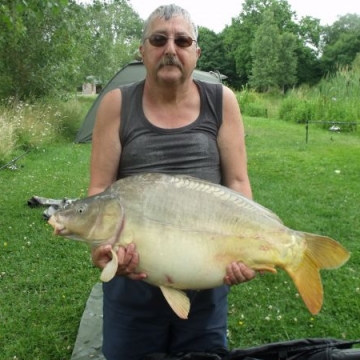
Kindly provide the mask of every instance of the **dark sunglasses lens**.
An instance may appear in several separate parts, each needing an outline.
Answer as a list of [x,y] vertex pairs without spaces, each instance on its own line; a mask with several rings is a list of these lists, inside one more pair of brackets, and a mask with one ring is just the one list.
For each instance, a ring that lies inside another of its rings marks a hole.
[[149,37],[149,40],[150,44],[156,47],[160,47],[164,46],[167,42],[167,37],[166,37],[162,35],[153,35]]
[[[165,45],[167,43],[168,39],[166,36],[162,35],[152,35],[148,38],[151,45],[157,47],[161,47]],[[192,45],[193,41],[192,37],[181,36],[174,39],[175,44],[179,47],[186,48],[184,47],[189,47]]]
[[192,45],[193,41],[194,40],[190,37],[178,37],[177,39],[176,37],[174,41],[177,46],[182,47],[188,47]]

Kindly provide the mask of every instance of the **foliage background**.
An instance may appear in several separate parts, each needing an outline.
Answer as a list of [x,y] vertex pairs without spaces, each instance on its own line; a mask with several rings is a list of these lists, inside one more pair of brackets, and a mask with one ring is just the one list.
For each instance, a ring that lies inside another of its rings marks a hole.
[[[143,22],[127,0],[94,1],[88,5],[71,0],[3,0],[0,7],[0,98],[14,97],[20,100],[64,94],[77,90],[90,75],[96,82],[104,84],[125,64],[137,57]],[[318,19],[307,16],[299,18],[286,0],[245,0],[242,12],[233,16],[231,25],[227,26],[218,34],[204,27],[199,28],[199,44],[202,49],[202,55],[198,63],[198,68],[207,71],[219,71],[228,77],[228,84],[237,91],[248,85],[259,91],[271,91],[275,88],[284,91],[295,86],[316,84],[326,75],[337,70],[339,66],[351,66],[360,48],[360,15],[350,14],[340,17],[333,25],[322,27]],[[271,29],[271,43],[277,46],[269,46],[267,29]],[[264,63],[264,58],[272,60]]]

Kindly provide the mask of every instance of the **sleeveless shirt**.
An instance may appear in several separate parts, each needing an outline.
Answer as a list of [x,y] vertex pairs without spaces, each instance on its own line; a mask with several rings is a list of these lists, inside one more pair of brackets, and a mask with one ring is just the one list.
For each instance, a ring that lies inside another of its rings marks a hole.
[[200,96],[200,110],[198,118],[188,125],[173,129],[165,129],[155,126],[147,120],[143,112],[142,101],[144,85],[143,81],[120,87],[122,98],[120,137],[122,148],[118,178],[122,178],[144,172],[157,172],[175,174],[186,174],[216,183],[221,183],[220,158],[217,145],[217,134],[222,121],[222,84],[215,84],[194,80],[199,90]]

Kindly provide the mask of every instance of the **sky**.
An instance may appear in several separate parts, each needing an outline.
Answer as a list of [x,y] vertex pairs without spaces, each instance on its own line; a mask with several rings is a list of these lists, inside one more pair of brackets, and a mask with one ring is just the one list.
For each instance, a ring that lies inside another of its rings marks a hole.
[[[231,24],[231,19],[238,16],[242,10],[242,0],[231,0],[207,1],[205,6],[205,1],[191,0],[129,0],[132,7],[144,21],[148,16],[156,7],[166,4],[174,3],[184,8],[189,11],[198,26],[203,26],[217,33],[221,32],[226,26]],[[321,25],[331,25],[341,16],[351,13],[355,13],[360,15],[360,0],[287,0],[292,10],[296,12],[299,19],[305,16],[309,16],[320,19]]]

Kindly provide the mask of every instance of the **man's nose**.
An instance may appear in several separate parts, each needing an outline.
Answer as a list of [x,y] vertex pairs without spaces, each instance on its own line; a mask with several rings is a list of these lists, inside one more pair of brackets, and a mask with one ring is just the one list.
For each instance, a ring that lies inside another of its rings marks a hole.
[[169,55],[170,54],[175,54],[176,52],[176,45],[173,38],[168,38],[167,43],[165,45],[165,54]]

